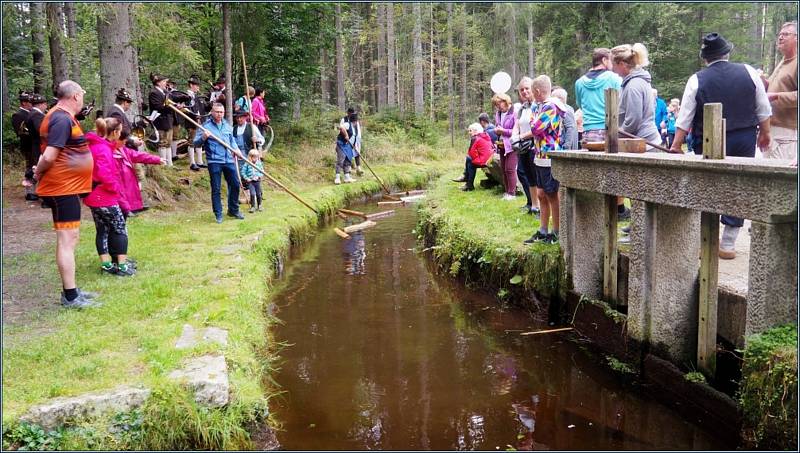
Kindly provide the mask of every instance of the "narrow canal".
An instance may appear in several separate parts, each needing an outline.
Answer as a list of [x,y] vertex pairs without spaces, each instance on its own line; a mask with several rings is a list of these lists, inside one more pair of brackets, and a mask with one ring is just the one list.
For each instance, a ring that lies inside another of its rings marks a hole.
[[[277,381],[285,392],[271,407],[283,429],[276,434],[283,448],[290,450],[440,449],[447,450],[548,449],[552,450],[727,449],[735,447],[731,439],[719,439],[709,430],[686,421],[681,416],[634,389],[622,386],[614,374],[596,363],[603,359],[591,355],[562,333],[521,337],[519,333],[548,327],[523,310],[500,306],[491,296],[467,289],[436,271],[419,251],[414,232],[415,207],[396,209],[395,216],[378,221],[378,225],[343,241],[327,227],[320,230],[317,239],[292,258],[283,288],[275,299],[274,313],[284,323],[276,328],[276,340],[287,343]],[[375,207],[359,206],[354,209],[377,211]]]

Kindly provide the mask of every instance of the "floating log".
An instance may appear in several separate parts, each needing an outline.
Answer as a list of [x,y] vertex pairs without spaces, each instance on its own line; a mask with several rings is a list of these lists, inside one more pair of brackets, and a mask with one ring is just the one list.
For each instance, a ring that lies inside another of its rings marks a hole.
[[381,201],[377,203],[379,205],[377,206],[390,205],[400,205],[405,203],[401,200],[397,200],[399,201]]
[[364,219],[367,219],[368,217],[365,213],[358,211],[351,210],[347,209],[339,209],[338,211],[341,213],[353,216],[360,217]]
[[562,328],[559,328],[544,330],[535,331],[527,332],[520,333],[521,336],[535,335],[549,333],[559,332],[573,330],[573,327],[566,327]]
[[383,194],[383,198],[392,201],[401,201],[400,198],[391,195],[385,194]]
[[390,195],[397,196],[410,196],[423,194],[427,191],[423,190],[409,190],[411,191],[399,192],[395,192]]
[[358,231],[375,226],[377,223],[370,220],[365,220],[367,221],[357,224],[348,226],[344,228],[344,233],[350,233]]
[[348,218],[347,216],[340,212],[338,210],[335,214],[335,215],[343,220],[347,220]]
[[365,215],[368,220],[378,219],[394,215],[395,211],[393,210],[386,210],[388,211],[383,211],[371,214]]
[[342,238],[346,239],[350,239],[350,238],[349,234],[348,234],[337,227],[338,228],[334,228],[335,233]]
[[422,195],[418,195],[406,197],[401,197],[401,201],[405,202],[407,203],[420,201],[422,199],[426,197],[423,193]]

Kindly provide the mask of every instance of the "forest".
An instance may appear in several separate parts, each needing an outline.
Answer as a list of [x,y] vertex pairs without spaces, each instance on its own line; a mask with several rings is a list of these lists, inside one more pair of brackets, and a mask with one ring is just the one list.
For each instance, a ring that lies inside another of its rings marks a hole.
[[250,84],[266,89],[266,101],[272,117],[283,121],[298,120],[305,108],[358,106],[364,114],[394,110],[461,127],[478,112],[490,108],[489,78],[498,71],[507,71],[515,82],[523,75],[546,74],[568,91],[572,104],[574,81],[589,68],[591,49],[641,41],[649,49],[653,84],[663,98],[680,97],[687,78],[701,67],[698,48],[703,34],[716,30],[736,45],[731,60],[745,62],[768,74],[780,59],[773,40],[781,23],[797,17],[797,3],[653,3],[488,3],[120,3],[20,2],[3,4],[3,69],[2,73],[3,109],[7,114],[15,105],[16,93],[24,88],[50,96],[57,82],[69,78],[78,81],[101,108],[111,104],[115,90],[123,85],[141,100],[150,88],[148,76],[152,71],[178,80],[178,89],[185,89],[187,78],[194,73],[209,84],[225,73],[225,47],[229,48],[234,97],[242,95],[244,84],[240,43],[244,46]]

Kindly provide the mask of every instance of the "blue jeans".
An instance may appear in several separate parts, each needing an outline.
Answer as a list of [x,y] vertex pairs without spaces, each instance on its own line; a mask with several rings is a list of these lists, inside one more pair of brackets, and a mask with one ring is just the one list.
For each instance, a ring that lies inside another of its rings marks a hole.
[[471,157],[467,156],[465,163],[465,173],[464,173],[466,181],[466,186],[469,188],[474,188],[474,181],[476,176],[477,168],[485,168],[485,166],[477,166],[473,164]]
[[[731,157],[741,157],[754,158],[758,131],[756,127],[726,131],[726,146],[725,155]],[[721,215],[721,224],[734,227],[743,227],[743,219],[737,217]],[[694,136],[694,150],[695,154],[703,155],[703,136]]]
[[227,201],[228,213],[235,214],[239,212],[239,203],[238,198],[239,196],[240,184],[236,169],[236,164],[232,163],[208,163],[208,169],[210,177],[212,205],[213,212],[217,218],[222,217],[221,192],[221,177],[223,174],[226,181],[228,193]]

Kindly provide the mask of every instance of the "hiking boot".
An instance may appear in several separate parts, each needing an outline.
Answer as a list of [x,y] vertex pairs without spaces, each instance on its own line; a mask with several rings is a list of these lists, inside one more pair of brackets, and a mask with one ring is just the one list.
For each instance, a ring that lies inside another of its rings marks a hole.
[[200,167],[196,164],[191,164],[189,168],[190,168],[191,171],[196,171],[194,172],[200,171]]
[[256,212],[256,208],[255,206],[251,206],[248,212],[251,213],[252,213]]
[[352,183],[357,181],[356,179],[352,178],[350,174],[348,173],[347,172],[344,176],[344,182],[347,183]]
[[242,220],[245,218],[243,214],[241,212],[231,213],[233,212],[229,212],[226,214],[230,217]]
[[630,209],[626,207],[625,207],[623,211],[623,212],[620,213],[618,210],[618,220],[625,220],[630,219]]
[[455,182],[466,182],[466,178],[465,176],[462,176],[460,177],[451,181]]
[[116,264],[113,264],[109,267],[105,267],[101,266],[101,272],[107,273],[112,275],[116,275],[117,273],[117,268]]
[[124,269],[118,266],[114,266],[117,270],[116,275],[122,277],[129,277],[135,275],[136,271],[135,267],[129,265],[124,268]]
[[543,233],[542,232],[537,230],[529,239],[523,241],[523,243],[528,244],[532,244],[536,242],[541,242],[546,240],[549,236],[549,234]]
[[337,185],[341,184],[341,179],[339,174],[336,174],[334,181],[334,184]]
[[92,301],[87,298],[79,293],[78,297],[77,297],[71,301],[67,300],[65,296],[62,291],[60,304],[61,303],[62,307],[67,308],[73,308],[78,309],[87,308],[98,307],[102,305],[101,303]]

